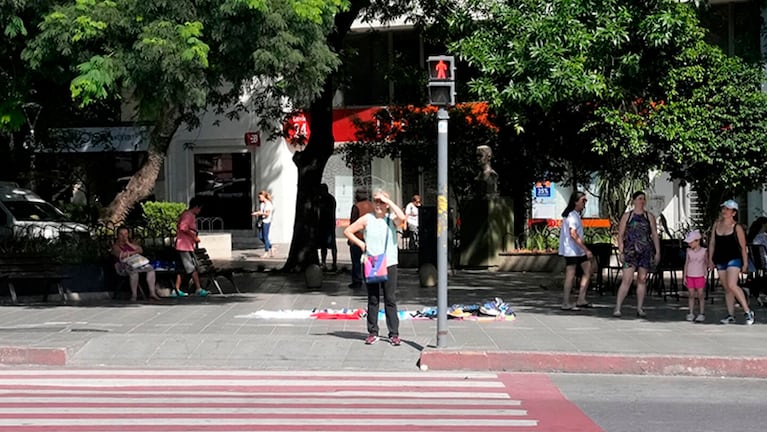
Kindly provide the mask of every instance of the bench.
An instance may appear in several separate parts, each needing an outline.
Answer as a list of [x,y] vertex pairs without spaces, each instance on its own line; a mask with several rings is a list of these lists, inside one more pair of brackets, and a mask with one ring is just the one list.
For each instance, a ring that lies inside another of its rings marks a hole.
[[51,285],[56,285],[58,292],[63,303],[66,304],[68,300],[62,284],[62,281],[71,277],[63,272],[61,266],[54,263],[52,257],[48,256],[5,256],[0,258],[0,283],[7,285],[13,303],[17,305],[18,301],[16,290],[16,282],[25,281],[34,281],[45,284],[45,290],[43,296],[43,301],[47,301],[48,293]]
[[230,282],[238,294],[241,293],[236,284],[233,276],[235,269],[225,269],[217,268],[212,261],[205,248],[199,248],[195,250],[195,254],[198,264],[198,274],[201,280],[206,279],[207,283],[202,287],[206,289],[212,284],[216,287],[220,294],[224,295],[222,288],[216,279],[222,276]]

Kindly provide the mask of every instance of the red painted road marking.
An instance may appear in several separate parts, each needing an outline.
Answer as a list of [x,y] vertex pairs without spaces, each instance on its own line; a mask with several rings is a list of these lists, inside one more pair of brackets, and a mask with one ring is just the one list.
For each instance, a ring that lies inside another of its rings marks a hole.
[[527,409],[530,416],[539,419],[539,425],[532,430],[539,432],[604,432],[601,428],[589,418],[574,404],[566,399],[559,390],[547,376],[542,374],[499,373],[499,378],[506,386],[512,398],[522,399],[522,408]]
[[482,430],[507,431],[571,431],[588,432],[601,430],[571,403],[566,400],[546,376],[462,372],[456,373],[293,372],[222,371],[194,373],[189,371],[85,370],[0,370],[0,431],[28,432],[153,431],[347,431],[371,430],[380,431],[442,431],[454,429],[456,425]]

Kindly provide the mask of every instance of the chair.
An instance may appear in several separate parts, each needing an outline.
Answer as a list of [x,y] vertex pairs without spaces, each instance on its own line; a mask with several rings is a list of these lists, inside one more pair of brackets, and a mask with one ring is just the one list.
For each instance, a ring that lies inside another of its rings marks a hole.
[[751,283],[749,284],[750,294],[756,298],[759,298],[760,294],[765,290],[765,284],[767,284],[767,247],[760,244],[748,244],[748,251],[749,257],[754,266],[754,271],[751,278]]
[[[617,281],[620,280],[620,274],[621,268],[618,264],[617,254],[617,249],[610,243],[594,243],[586,246],[592,251],[595,258],[597,266],[595,270],[596,274],[595,288],[599,290],[600,295],[604,294],[606,286],[610,288],[615,295]],[[605,270],[607,271],[607,279],[606,284],[603,279]]]
[[[683,270],[685,259],[685,252],[679,239],[671,239],[669,240],[661,240],[660,244],[661,250],[661,254],[660,261],[651,275],[649,284],[652,289],[656,289],[659,295],[663,296],[665,302],[668,295],[673,295],[679,300],[679,289],[677,277],[677,272]],[[669,283],[666,287],[665,273],[669,273]]]

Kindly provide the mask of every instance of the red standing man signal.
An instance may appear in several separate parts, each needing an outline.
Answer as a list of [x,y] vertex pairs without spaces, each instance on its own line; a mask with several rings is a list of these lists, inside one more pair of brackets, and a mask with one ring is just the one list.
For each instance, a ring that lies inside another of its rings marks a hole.
[[436,78],[439,79],[447,79],[447,74],[446,74],[448,66],[447,65],[443,60],[439,60],[439,61],[435,66]]

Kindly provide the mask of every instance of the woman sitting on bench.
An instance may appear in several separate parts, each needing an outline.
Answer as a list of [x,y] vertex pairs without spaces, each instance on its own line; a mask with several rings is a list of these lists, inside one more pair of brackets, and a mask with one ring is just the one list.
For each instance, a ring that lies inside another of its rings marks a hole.
[[140,273],[146,273],[146,277],[150,298],[154,300],[159,300],[161,299],[157,293],[156,286],[156,277],[154,269],[151,264],[147,263],[141,266],[137,266],[125,261],[130,256],[143,253],[143,248],[135,242],[130,239],[130,232],[128,226],[120,226],[116,232],[116,240],[112,247],[112,254],[116,259],[115,268],[118,275],[128,277],[131,291],[131,301],[136,301]]

